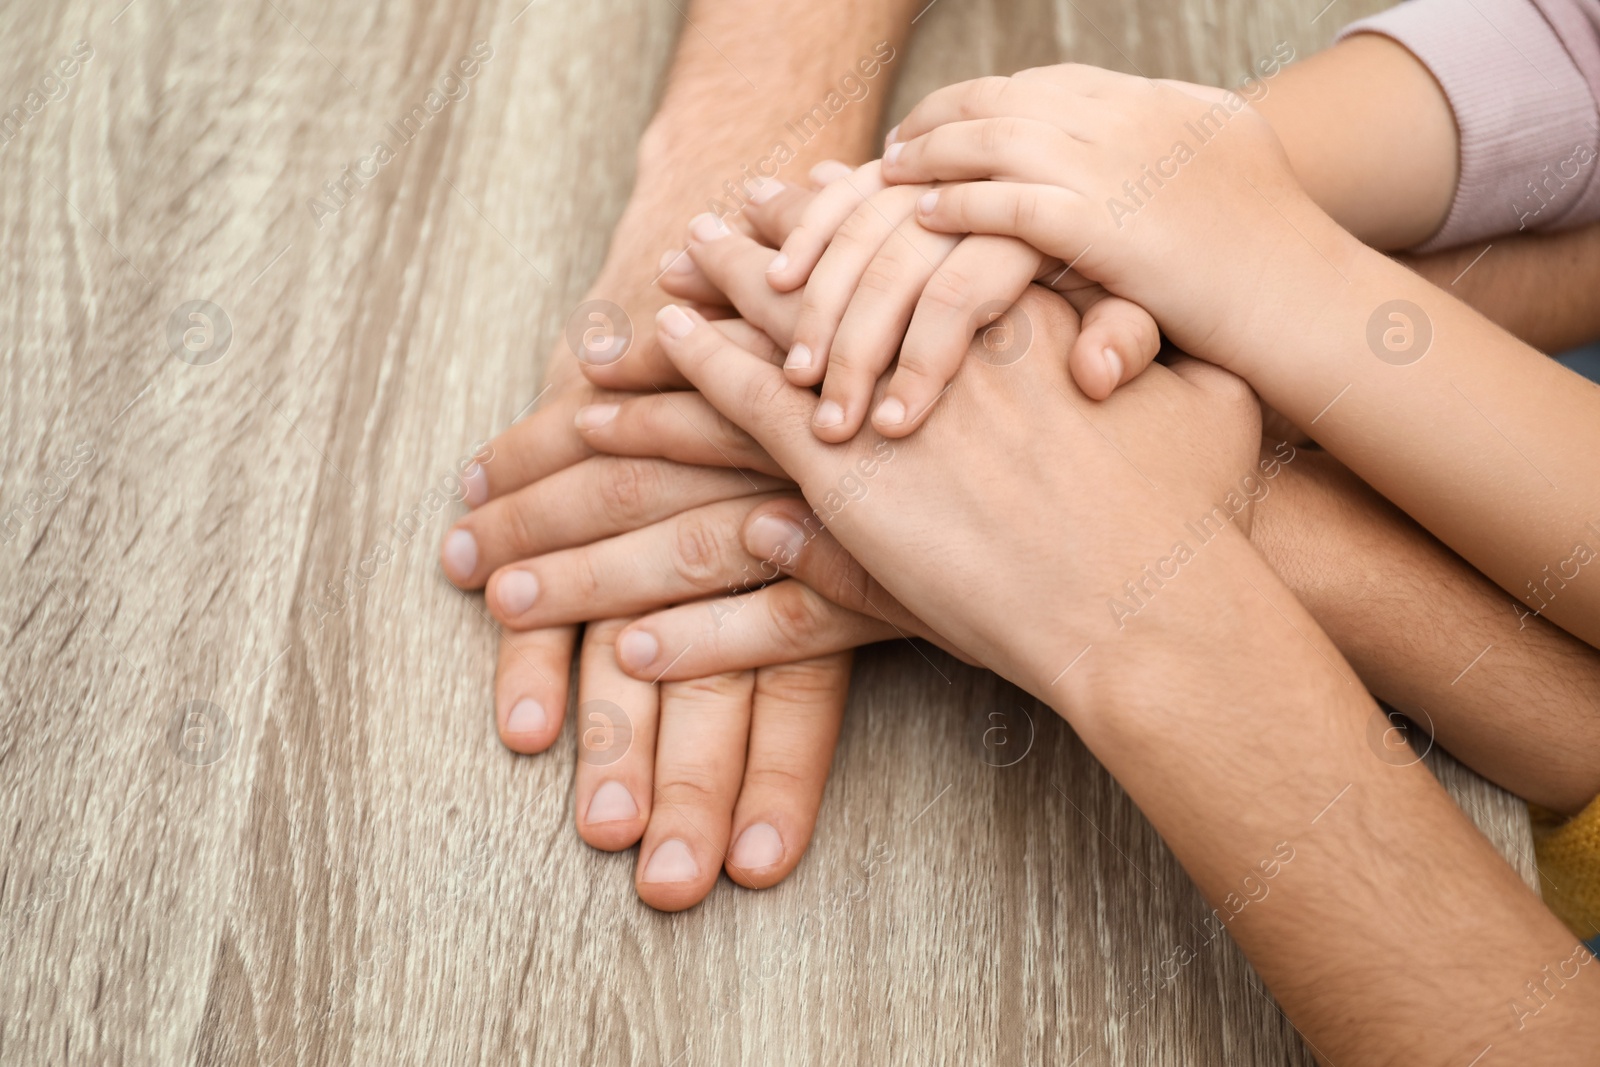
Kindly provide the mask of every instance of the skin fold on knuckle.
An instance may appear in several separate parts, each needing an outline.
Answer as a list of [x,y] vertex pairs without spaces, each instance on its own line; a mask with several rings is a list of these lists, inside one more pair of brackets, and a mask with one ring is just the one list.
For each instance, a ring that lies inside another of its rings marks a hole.
[[610,461],[603,473],[598,489],[598,498],[605,516],[613,522],[624,523],[634,521],[661,495],[663,477],[662,468],[657,461],[628,458],[618,458]]
[[725,582],[734,562],[730,546],[738,546],[738,529],[736,524],[693,512],[680,516],[676,523],[671,551],[671,562],[674,572],[685,585],[697,591],[720,589]]

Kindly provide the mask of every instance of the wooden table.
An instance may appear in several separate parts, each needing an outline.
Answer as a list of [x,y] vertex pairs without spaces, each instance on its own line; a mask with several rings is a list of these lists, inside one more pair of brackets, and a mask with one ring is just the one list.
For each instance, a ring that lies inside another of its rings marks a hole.
[[[3,675],[0,1061],[8,1063],[877,1063],[1240,1064],[1309,1062],[1309,1054],[1230,941],[1205,938],[1203,902],[1137,810],[1057,719],[1005,683],[904,643],[863,654],[814,846],[792,879],[762,894],[722,884],[694,911],[663,916],[636,902],[631,855],[591,851],[573,832],[571,744],[534,759],[505,753],[490,727],[494,633],[479,601],[456,593],[437,572],[434,547],[452,512],[429,493],[476,441],[499,431],[536,395],[537,363],[595,272],[631,182],[632,151],[682,20],[673,3],[200,3],[19,0],[0,9],[6,108],[24,108],[0,154],[3,243]],[[1121,69],[1231,83],[1282,40],[1306,55],[1359,10],[1346,0],[1312,23],[1319,0],[941,1],[918,22],[891,113],[943,82],[1071,57]],[[494,50],[470,85],[379,167],[370,146],[478,42]],[[1517,865],[1529,870],[1522,805],[1445,762],[1454,792]],[[1009,717],[1017,762],[1002,767],[977,744],[994,711]],[[372,176],[339,199],[323,189],[350,162]],[[391,525],[420,506],[420,530]]]

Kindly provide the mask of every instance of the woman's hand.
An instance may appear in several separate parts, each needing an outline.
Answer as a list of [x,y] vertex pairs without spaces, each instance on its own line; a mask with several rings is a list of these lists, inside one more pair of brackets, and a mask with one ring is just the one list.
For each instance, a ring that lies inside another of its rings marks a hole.
[[810,393],[790,385],[774,365],[739,349],[693,312],[669,306],[659,317],[662,345],[687,379],[789,471],[833,534],[908,609],[958,646],[1054,705],[1099,672],[1093,648],[1157,638],[1179,646],[1183,629],[1204,622],[1176,609],[1193,601],[1160,593],[1205,561],[1214,540],[1240,540],[1231,520],[1246,510],[1245,480],[1254,475],[1260,436],[1259,412],[1249,388],[1227,372],[1188,360],[1150,370],[1109,400],[1093,405],[1074,387],[1061,358],[1076,335],[1077,319],[1062,299],[1035,288],[1015,307],[1033,337],[1031,349],[1005,367],[968,359],[956,377],[949,396],[915,438],[894,443],[867,431],[845,446],[819,443],[809,432]]

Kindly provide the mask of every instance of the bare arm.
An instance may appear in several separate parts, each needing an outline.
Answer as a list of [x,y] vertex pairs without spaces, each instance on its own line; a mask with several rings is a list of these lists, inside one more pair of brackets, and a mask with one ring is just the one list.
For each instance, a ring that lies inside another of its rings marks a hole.
[[[1482,774],[1519,795],[1554,810],[1574,814],[1600,792],[1600,652],[1527,610],[1323,452],[1299,448],[1270,483],[1270,491],[1255,508],[1250,538],[1375,694],[1431,731],[1442,745]],[[1392,748],[1397,738],[1375,721],[1367,737],[1375,752],[1401,763],[1411,757]]]
[[[1458,178],[1458,134],[1449,103],[1433,76],[1408,50],[1386,36],[1360,34],[1282,70],[1267,83],[1267,93],[1254,103],[1282,141],[1298,181],[1329,215],[1365,243],[1386,250],[1410,248],[1437,231],[1450,207]],[[1532,346],[1546,352],[1558,352],[1600,337],[1600,304],[1589,297],[1600,288],[1600,224],[1549,234],[1517,234],[1429,255],[1402,257],[1408,265]]]
[[698,0],[690,6],[658,112],[640,141],[635,192],[617,227],[605,266],[591,293],[622,305],[634,322],[632,350],[611,365],[586,365],[585,372],[599,386],[633,388],[678,380],[655,344],[650,318],[667,299],[654,285],[665,252],[682,250],[685,223],[696,212],[738,213],[761,178],[804,185],[808,168],[825,159],[865,160],[872,147],[915,6],[906,0],[856,4],[846,0],[749,4],[736,0]]

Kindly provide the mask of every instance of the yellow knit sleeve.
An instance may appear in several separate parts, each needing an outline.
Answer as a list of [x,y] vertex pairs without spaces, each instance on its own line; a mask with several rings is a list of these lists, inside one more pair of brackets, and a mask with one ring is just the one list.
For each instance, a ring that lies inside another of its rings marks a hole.
[[1530,805],[1537,860],[1541,875],[1541,888],[1546,904],[1581,940],[1590,941],[1600,935],[1600,798],[1596,798],[1579,814],[1570,818]]

